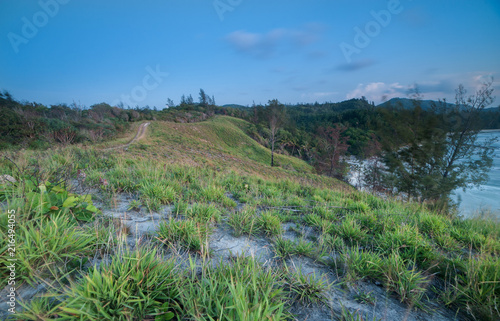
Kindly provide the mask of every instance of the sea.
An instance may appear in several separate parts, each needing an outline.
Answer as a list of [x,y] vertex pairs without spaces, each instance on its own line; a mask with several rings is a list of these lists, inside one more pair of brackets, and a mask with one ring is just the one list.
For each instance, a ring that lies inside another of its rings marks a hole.
[[478,142],[497,137],[497,141],[494,145],[495,153],[493,160],[493,164],[489,172],[489,180],[485,184],[475,188],[468,189],[464,192],[462,189],[455,190],[453,197],[454,200],[459,202],[459,211],[460,215],[466,218],[485,214],[500,221],[500,130],[489,130],[481,132],[478,136]]

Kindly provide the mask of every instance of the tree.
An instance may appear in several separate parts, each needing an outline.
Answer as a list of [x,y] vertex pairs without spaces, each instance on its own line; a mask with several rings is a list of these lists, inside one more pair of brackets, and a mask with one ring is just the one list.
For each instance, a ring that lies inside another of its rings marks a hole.
[[444,101],[434,105],[432,111],[424,112],[420,106],[420,100],[414,99],[415,109],[408,111],[399,110],[388,122],[393,125],[392,135],[397,138],[399,143],[386,151],[384,158],[391,178],[398,190],[406,193],[409,199],[419,199],[423,201],[429,201],[444,207],[449,206],[449,197],[455,189],[460,188],[466,189],[486,182],[492,163],[493,147],[494,140],[478,141],[478,135],[481,129],[480,112],[493,102],[491,82],[486,82],[473,96],[468,96],[462,84],[456,91],[456,103],[451,106]]
[[267,115],[269,122],[269,128],[270,132],[269,136],[269,140],[271,148],[271,166],[274,166],[274,156],[275,144],[277,139],[278,132],[284,123],[285,119],[285,110],[284,105],[280,103],[277,99],[269,101],[266,109]]
[[199,96],[199,104],[204,107],[206,107],[208,105],[208,101],[209,97],[206,94],[203,89],[200,89]]
[[337,123],[334,127],[326,127],[328,128],[320,127],[318,130],[319,141],[318,142],[317,164],[320,171],[331,177],[343,178],[344,174],[344,166],[340,158],[345,155],[349,146],[347,142],[350,138],[343,135],[347,128]]
[[366,145],[364,149],[365,165],[362,173],[363,177],[362,179],[365,185],[365,187],[372,191],[384,191],[385,189],[383,185],[382,178],[384,174],[384,170],[381,158],[382,144],[378,140],[375,134],[371,132],[371,137],[369,142]]

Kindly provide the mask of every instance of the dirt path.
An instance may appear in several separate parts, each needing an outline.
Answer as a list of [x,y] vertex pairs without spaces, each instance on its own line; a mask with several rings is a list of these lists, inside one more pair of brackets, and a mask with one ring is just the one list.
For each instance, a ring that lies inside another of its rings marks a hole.
[[129,142],[127,144],[121,145],[114,147],[103,149],[105,151],[114,150],[116,149],[127,148],[132,144],[138,140],[142,139],[145,135],[146,131],[146,129],[150,124],[150,122],[146,122],[146,123],[141,124],[139,128],[138,129],[137,133],[133,139]]

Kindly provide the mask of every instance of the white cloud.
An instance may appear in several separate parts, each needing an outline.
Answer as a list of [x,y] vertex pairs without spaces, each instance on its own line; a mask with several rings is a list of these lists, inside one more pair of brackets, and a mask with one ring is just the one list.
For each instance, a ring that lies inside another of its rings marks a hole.
[[363,96],[369,101],[375,101],[376,103],[380,103],[396,97],[401,97],[406,96],[407,87],[402,85],[398,83],[387,84],[383,82],[374,82],[366,85],[362,84],[358,84],[357,88],[347,94],[346,99],[359,98]]
[[[471,73],[453,74],[448,74],[434,75],[429,79],[418,81],[407,85],[403,85],[397,82],[395,83],[373,82],[368,84],[360,84],[346,95],[346,99],[359,98],[365,96],[367,100],[374,101],[378,104],[396,97],[408,97],[408,90],[417,86],[418,87],[423,99],[428,99],[432,100],[445,99],[450,102],[454,102],[455,98],[455,91],[460,83],[464,85],[469,94],[474,94],[480,88],[483,83],[497,78],[495,73],[483,72],[469,72]],[[498,80],[493,82],[493,87],[495,91],[493,94],[500,92],[500,83]]]
[[318,41],[319,41],[324,30],[319,24],[311,24],[299,29],[294,29],[276,28],[264,33],[254,33],[243,30],[234,31],[226,36],[225,39],[236,51],[254,56],[258,58],[268,58],[276,53],[278,46],[291,45],[296,48],[301,48],[306,47]]

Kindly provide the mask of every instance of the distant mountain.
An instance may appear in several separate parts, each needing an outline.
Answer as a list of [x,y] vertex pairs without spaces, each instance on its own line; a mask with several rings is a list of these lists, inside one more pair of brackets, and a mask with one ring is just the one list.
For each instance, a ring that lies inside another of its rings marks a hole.
[[[412,99],[404,98],[393,98],[376,106],[384,108],[393,107],[398,107],[402,106],[405,109],[413,109],[414,107]],[[421,100],[420,103],[423,110],[427,110],[431,109],[434,104],[436,105],[441,104],[437,101],[431,100]],[[489,107],[482,110],[485,112],[496,112],[500,111],[500,106],[498,107]],[[454,108],[455,104],[450,103],[446,103],[447,108]]]
[[[413,109],[414,107],[413,100],[408,98],[393,98],[391,99],[378,105],[377,107],[381,107],[385,108],[392,107],[401,107],[401,106],[405,109]],[[427,110],[432,109],[432,105],[437,105],[439,102],[431,100],[424,100],[420,101],[420,103],[422,110]],[[446,103],[447,107],[450,108],[454,107],[455,105],[450,103]]]

